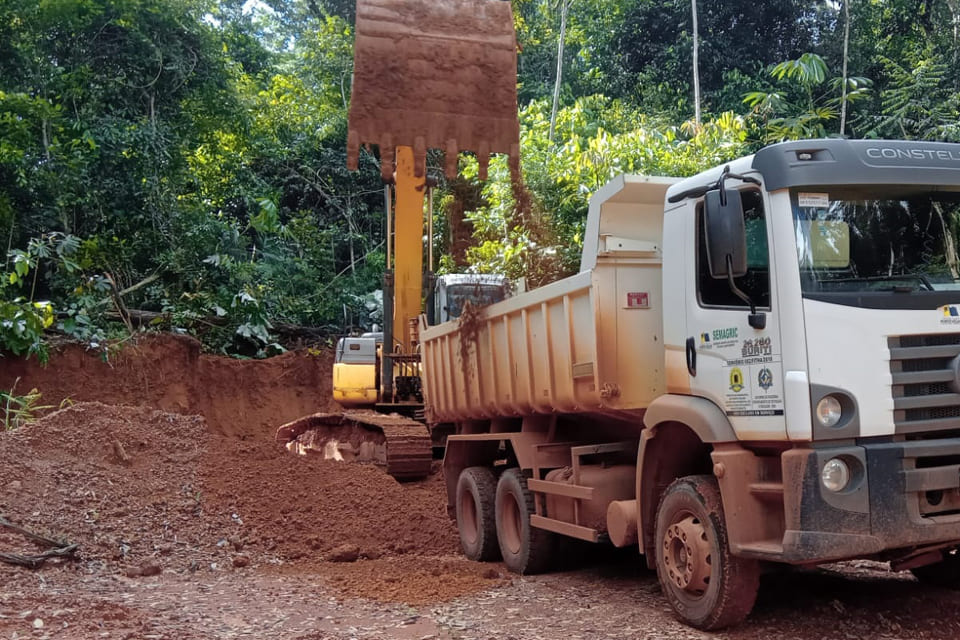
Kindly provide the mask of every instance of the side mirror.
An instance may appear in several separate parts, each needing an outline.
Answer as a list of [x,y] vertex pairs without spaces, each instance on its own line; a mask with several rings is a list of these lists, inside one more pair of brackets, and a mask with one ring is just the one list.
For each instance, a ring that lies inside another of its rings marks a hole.
[[[734,189],[725,189],[721,187],[706,192],[704,203],[704,226],[707,258],[711,277],[721,279],[731,276],[738,277],[745,275],[747,271],[747,254],[744,216],[740,192]],[[728,271],[728,255],[730,259],[730,268]]]

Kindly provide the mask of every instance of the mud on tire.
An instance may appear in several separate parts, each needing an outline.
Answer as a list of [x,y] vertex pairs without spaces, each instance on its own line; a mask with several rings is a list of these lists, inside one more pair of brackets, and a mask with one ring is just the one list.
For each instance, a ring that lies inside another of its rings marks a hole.
[[464,469],[459,476],[456,494],[456,517],[461,546],[466,557],[475,561],[492,561],[500,558],[494,511],[497,481],[491,468],[477,466]]
[[556,535],[545,530],[532,527],[530,523],[530,517],[534,512],[534,498],[520,469],[513,468],[505,471],[500,477],[496,491],[496,526],[500,550],[504,563],[511,571],[521,574],[531,574],[540,573],[548,569],[554,558]]
[[759,562],[731,556],[718,483],[712,476],[696,475],[675,480],[664,492],[656,515],[655,553],[658,578],[665,596],[681,620],[694,627],[705,630],[715,630],[738,623],[748,615],[755,602],[759,585]]

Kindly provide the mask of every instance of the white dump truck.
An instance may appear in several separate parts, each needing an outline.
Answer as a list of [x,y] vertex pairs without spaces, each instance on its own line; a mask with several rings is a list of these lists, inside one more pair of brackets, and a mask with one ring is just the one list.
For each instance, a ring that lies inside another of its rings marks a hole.
[[715,629],[741,621],[754,605],[761,568],[771,563],[808,565],[853,558],[879,558],[930,583],[960,585],[960,337],[960,260],[956,249],[960,214],[960,145],[894,141],[851,141],[835,139],[782,143],[684,180],[625,175],[612,180],[591,199],[579,274],[435,326],[420,321],[427,423],[451,430],[444,461],[449,506],[466,556],[476,560],[502,559],[516,573],[542,571],[554,558],[557,535],[638,548],[658,574],[665,596],[682,620],[701,629]]

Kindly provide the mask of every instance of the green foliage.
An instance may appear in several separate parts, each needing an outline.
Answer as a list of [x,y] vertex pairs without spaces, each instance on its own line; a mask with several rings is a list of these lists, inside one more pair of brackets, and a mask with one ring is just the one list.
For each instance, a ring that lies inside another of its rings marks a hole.
[[23,395],[16,395],[16,387],[21,378],[17,378],[12,389],[8,391],[0,391],[0,409],[2,413],[0,421],[4,431],[13,430],[33,422],[36,418],[38,412],[54,407],[44,406],[39,405],[42,395],[36,388]]
[[[353,57],[354,0],[6,0],[0,4],[0,238],[6,242],[0,285],[0,348],[43,357],[42,332],[56,330],[99,347],[119,330],[106,322],[117,306],[157,312],[156,326],[195,333],[210,350],[257,356],[274,350],[279,327],[301,324],[339,331],[347,314],[379,286],[384,263],[382,189],[376,152],[361,152],[359,173],[346,172],[344,151]],[[488,183],[479,183],[475,159],[462,157],[463,178],[440,185],[438,233],[441,269],[502,272],[538,285],[577,270],[588,199],[605,181],[622,172],[685,176],[751,151],[761,142],[836,134],[841,103],[842,23],[839,3],[784,0],[700,3],[699,55],[705,122],[692,124],[692,31],[689,0],[579,0],[570,4],[556,140],[547,137],[559,33],[559,4],[554,0],[512,0],[519,43],[519,85],[524,185],[513,184],[504,158],[493,159]],[[960,4],[889,0],[853,4],[847,90],[848,135],[960,140],[960,44],[953,26],[960,20]],[[442,162],[430,154],[432,172]]]
[[[697,127],[692,121],[676,126],[658,123],[618,102],[597,95],[579,99],[558,114],[557,137],[552,145],[548,139],[549,107],[547,100],[534,102],[521,112],[521,153],[524,175],[534,205],[518,217],[516,195],[505,157],[492,160],[489,181],[481,187],[483,204],[468,213],[476,246],[468,251],[468,262],[476,271],[504,273],[514,278],[525,277],[530,285],[540,285],[578,270],[589,197],[609,180],[622,173],[686,176],[747,153],[748,126],[743,118],[728,112]],[[476,160],[466,159],[461,166],[464,177],[476,179]]]
[[[775,65],[769,71],[769,75],[787,87],[782,91],[751,91],[744,96],[743,102],[752,109],[754,114],[762,123],[764,141],[769,142],[797,139],[826,137],[831,134],[830,127],[839,116],[843,93],[843,78],[838,77],[828,80],[829,70],[823,58],[816,53],[805,53],[797,59],[785,61]],[[871,82],[864,77],[847,77],[845,100],[849,105],[869,98]]]
[[890,79],[889,85],[882,93],[882,113],[877,117],[872,118],[873,126],[868,135],[912,139],[960,141],[960,92],[948,81],[949,65],[945,59],[928,47],[917,56],[911,55],[904,66],[888,58],[881,58]]
[[47,302],[29,302],[20,297],[10,301],[0,300],[0,347],[16,355],[35,356],[42,362],[46,362],[49,354],[43,341],[43,332],[54,323],[53,306]]

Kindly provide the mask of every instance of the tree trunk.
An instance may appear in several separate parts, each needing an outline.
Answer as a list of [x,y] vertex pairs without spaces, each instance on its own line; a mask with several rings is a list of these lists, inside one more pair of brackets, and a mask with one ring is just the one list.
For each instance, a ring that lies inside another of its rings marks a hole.
[[958,48],[958,36],[960,36],[960,0],[946,0],[951,13],[953,33],[953,61],[954,90],[960,89],[960,77],[958,77],[958,60],[960,60]]
[[352,274],[355,274],[355,264],[354,231],[354,225],[352,217],[352,203],[351,198],[348,194],[345,215],[347,221],[348,235],[349,239],[350,269]]
[[850,25],[849,4],[850,0],[843,0],[844,14],[844,39],[843,46],[842,79],[841,111],[840,120],[840,134],[842,138],[845,134],[845,128],[847,109],[847,88],[848,66],[849,33]]
[[699,127],[701,120],[700,88],[699,79],[699,53],[698,18],[697,5],[696,0],[691,0],[692,10],[693,50],[693,77],[694,91],[695,113],[695,124]]
[[42,132],[42,141],[44,152],[45,158],[49,161],[51,157],[49,145],[48,122],[47,118],[43,118],[41,122]]
[[561,11],[561,25],[560,36],[558,41],[557,68],[553,98],[553,102],[550,121],[549,138],[550,143],[554,140],[556,122],[562,78],[563,62],[563,53],[564,49],[567,19],[567,14],[570,0],[559,0]]

